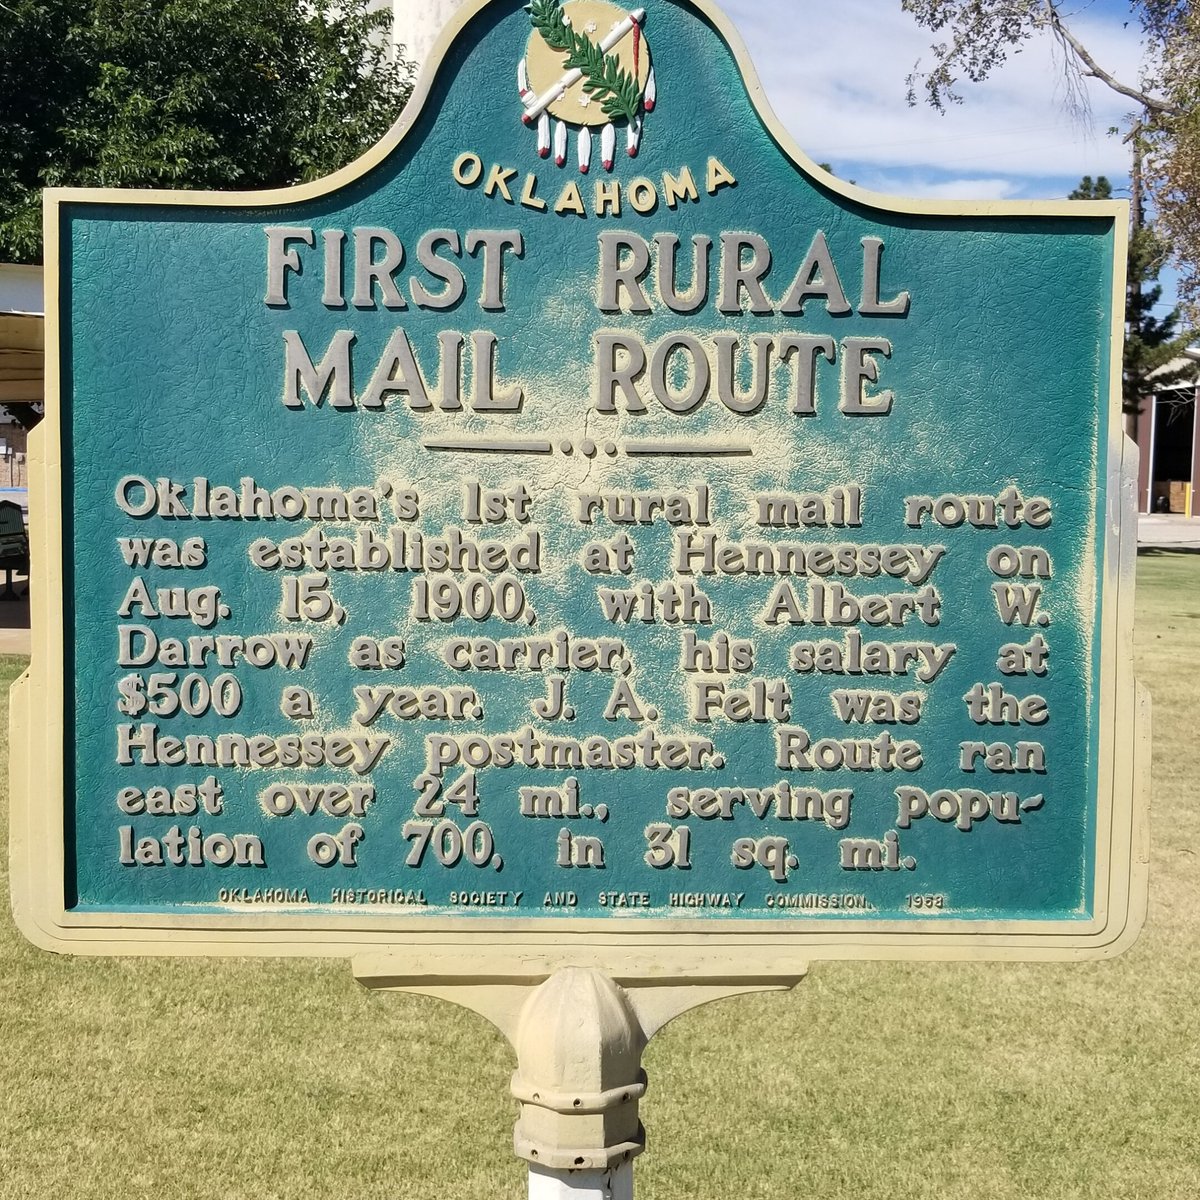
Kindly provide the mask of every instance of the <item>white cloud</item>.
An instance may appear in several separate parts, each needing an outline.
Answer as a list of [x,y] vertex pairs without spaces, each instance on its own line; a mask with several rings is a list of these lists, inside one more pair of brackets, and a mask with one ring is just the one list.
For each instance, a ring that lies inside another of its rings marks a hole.
[[1022,190],[1020,182],[1010,177],[969,177],[949,179],[936,182],[913,173],[884,172],[863,174],[854,181],[870,190],[892,195],[915,196],[939,200],[1000,200],[1018,198]]
[[[874,187],[865,176],[873,169],[915,168],[930,173],[920,190],[925,195],[961,196],[958,186],[976,182],[989,190],[974,195],[999,196],[1004,177],[1029,180],[1023,186],[1026,195],[1087,173],[1123,177],[1128,170],[1128,155],[1120,138],[1107,135],[1108,127],[1121,125],[1130,103],[1094,81],[1085,82],[1091,121],[1080,121],[1068,106],[1060,51],[1049,36],[1035,37],[984,84],[963,84],[964,103],[941,115],[924,106],[906,106],[906,77],[920,58],[928,62],[931,36],[900,8],[899,0],[792,0],[768,5],[759,0],[724,0],[723,6],[746,42],[772,107],[800,145],[816,160],[832,162],[839,174],[857,174],[859,184]],[[1123,28],[1119,6],[1099,4],[1073,17],[1071,26],[1107,70],[1136,81],[1140,48],[1136,32]]]

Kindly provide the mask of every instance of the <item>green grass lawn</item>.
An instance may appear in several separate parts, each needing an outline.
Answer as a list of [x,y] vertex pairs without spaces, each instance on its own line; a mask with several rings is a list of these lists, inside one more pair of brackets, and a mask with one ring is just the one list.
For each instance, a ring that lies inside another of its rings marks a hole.
[[[650,1144],[635,1173],[641,1199],[736,1200],[742,1196],[814,1200],[1196,1199],[1200,1186],[1200,777],[1191,754],[1200,699],[1200,556],[1162,554],[1139,560],[1138,673],[1154,694],[1153,854],[1149,924],[1135,949],[1114,962],[1082,965],[955,965],[821,964],[797,991],[723,1002],[683,1017],[655,1039],[646,1056],[651,1090],[641,1106]],[[290,1200],[521,1197],[526,1173],[511,1151],[510,1050],[482,1019],[432,1000],[366,993],[343,962],[67,959],[27,946],[8,919],[5,875],[0,933],[0,1198],[71,1200]],[[0,686],[15,678],[25,660],[0,658]]]

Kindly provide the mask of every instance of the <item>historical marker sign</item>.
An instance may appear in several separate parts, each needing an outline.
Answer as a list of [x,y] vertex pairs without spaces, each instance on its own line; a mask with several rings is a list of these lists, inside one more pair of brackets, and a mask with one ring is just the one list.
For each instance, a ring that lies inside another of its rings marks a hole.
[[1119,204],[957,205],[889,201],[838,183],[803,158],[769,115],[731,29],[706,2],[653,0],[631,13],[602,0],[469,4],[425,86],[386,143],[330,181],[269,195],[53,191],[47,200],[50,405],[36,496],[38,618],[33,677],[20,691],[13,891],[22,928],[39,943],[74,951],[347,953],[371,944],[653,947],[685,971],[691,953],[738,942],[802,955],[1057,956],[1115,952],[1135,934],[1144,904],[1126,517],[1117,395],[1124,212]]

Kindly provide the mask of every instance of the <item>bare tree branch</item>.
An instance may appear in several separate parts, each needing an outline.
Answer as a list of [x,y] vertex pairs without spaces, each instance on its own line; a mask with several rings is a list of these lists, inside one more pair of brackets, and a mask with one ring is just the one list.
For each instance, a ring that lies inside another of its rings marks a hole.
[[1045,0],[1049,22],[1055,35],[1076,57],[1084,65],[1084,73],[1099,80],[1112,90],[1131,99],[1149,111],[1166,115],[1176,115],[1179,110],[1167,101],[1120,82],[1112,74],[1101,68],[1087,49],[1073,34],[1062,19],[1053,0]]

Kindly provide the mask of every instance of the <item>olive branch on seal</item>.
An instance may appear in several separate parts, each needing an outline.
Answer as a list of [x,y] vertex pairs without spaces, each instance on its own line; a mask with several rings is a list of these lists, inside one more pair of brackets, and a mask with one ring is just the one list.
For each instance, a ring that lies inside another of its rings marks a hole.
[[582,73],[584,91],[600,102],[604,115],[610,119],[623,118],[631,122],[636,119],[641,101],[641,91],[637,79],[621,67],[617,56],[605,54],[599,45],[572,28],[563,12],[561,0],[532,0],[525,8],[530,14],[532,26],[551,50],[568,54],[563,66],[568,70],[578,69]]

